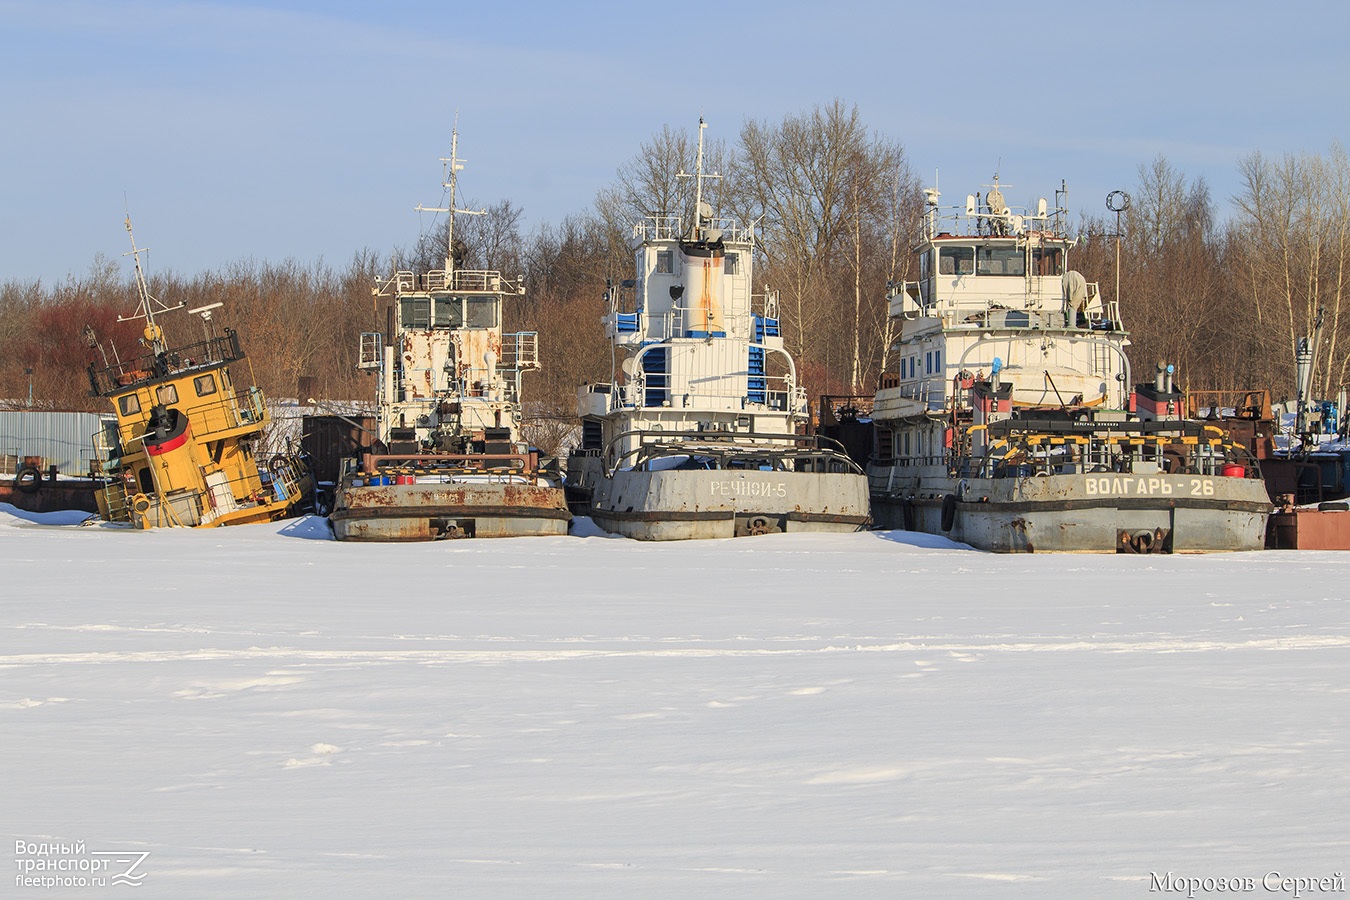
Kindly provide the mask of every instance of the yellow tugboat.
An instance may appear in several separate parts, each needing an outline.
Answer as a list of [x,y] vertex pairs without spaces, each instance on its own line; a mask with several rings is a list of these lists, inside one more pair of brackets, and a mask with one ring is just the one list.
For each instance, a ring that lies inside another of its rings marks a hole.
[[206,337],[199,342],[171,347],[155,317],[184,307],[180,304],[170,307],[150,295],[133,236],[132,252],[140,304],[135,314],[120,321],[145,320],[141,354],[125,362],[115,354],[111,363],[89,328],[84,332],[91,347],[103,353],[103,367],[91,362],[88,371],[93,395],[106,397],[113,404],[116,420],[94,437],[97,456],[107,482],[97,501],[102,519],[143,528],[170,526],[205,527],[270,521],[293,515],[310,499],[312,482],[300,458],[287,455],[262,460],[254,452],[270,419],[261,390],[254,386],[238,394],[231,379],[229,364],[245,359],[237,333],[228,327],[216,335],[211,313],[219,303],[188,311],[201,316]]

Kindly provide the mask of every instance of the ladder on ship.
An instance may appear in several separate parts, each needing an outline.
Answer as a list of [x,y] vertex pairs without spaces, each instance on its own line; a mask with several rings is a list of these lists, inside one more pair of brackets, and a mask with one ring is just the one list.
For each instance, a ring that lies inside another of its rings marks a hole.
[[1111,349],[1105,340],[1093,340],[1092,345],[1092,362],[1094,374],[1105,378],[1110,372],[1111,360]]
[[668,346],[655,346],[646,350],[641,357],[645,384],[644,405],[650,407],[659,407],[669,400]]
[[108,515],[108,521],[117,522],[131,522],[130,499],[124,477],[120,476],[105,481],[102,488]]
[[757,315],[753,317],[754,329],[754,343],[749,347],[748,364],[747,400],[752,403],[764,404],[767,399],[766,354],[764,347],[755,345],[762,345],[767,336],[778,336],[778,320]]

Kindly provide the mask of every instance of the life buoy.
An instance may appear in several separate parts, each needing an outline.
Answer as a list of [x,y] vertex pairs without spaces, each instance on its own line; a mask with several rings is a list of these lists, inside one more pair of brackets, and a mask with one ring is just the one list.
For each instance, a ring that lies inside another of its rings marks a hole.
[[15,474],[14,485],[20,491],[27,494],[33,494],[40,488],[42,479],[40,471],[32,466],[24,466]]
[[957,507],[957,498],[952,493],[944,496],[942,503],[941,516],[941,527],[944,532],[948,532],[952,530],[955,522]]

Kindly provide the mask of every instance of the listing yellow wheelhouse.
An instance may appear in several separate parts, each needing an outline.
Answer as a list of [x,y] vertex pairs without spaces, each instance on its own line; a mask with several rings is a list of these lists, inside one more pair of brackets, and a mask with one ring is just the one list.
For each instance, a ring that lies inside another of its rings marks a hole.
[[85,333],[92,347],[103,353],[102,365],[91,363],[88,371],[93,395],[109,398],[116,417],[95,439],[95,448],[107,482],[98,499],[101,516],[107,521],[128,523],[140,528],[167,526],[198,527],[269,521],[293,514],[308,497],[311,481],[299,458],[278,455],[265,462],[256,453],[270,418],[261,390],[253,386],[239,392],[231,378],[231,364],[245,359],[237,333],[228,327],[217,333],[211,316],[220,303],[188,311],[200,315],[205,336],[198,342],[170,346],[156,317],[183,307],[168,307],[149,294],[133,238],[140,306],[130,319],[146,320],[140,344],[144,352],[128,360],[110,360],[90,331]]

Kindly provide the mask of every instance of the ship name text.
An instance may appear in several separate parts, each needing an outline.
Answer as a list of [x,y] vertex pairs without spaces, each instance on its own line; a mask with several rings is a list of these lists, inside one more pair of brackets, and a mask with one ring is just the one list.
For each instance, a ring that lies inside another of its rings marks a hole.
[[781,498],[787,496],[786,482],[763,482],[730,480],[712,481],[710,486],[711,496],[759,497],[774,497]]
[[1123,495],[1156,496],[1174,495],[1204,497],[1215,496],[1215,487],[1213,477],[1191,477],[1180,479],[1151,476],[1146,477],[1138,476],[1111,475],[1113,476],[1089,477],[1086,481],[1086,493],[1091,496]]

